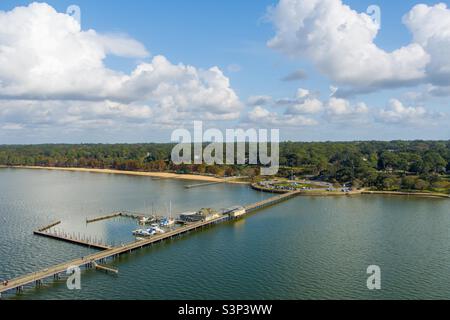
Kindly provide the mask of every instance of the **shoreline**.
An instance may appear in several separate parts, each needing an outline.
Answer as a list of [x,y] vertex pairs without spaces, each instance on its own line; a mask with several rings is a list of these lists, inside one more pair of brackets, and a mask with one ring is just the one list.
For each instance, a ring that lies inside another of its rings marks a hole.
[[[172,179],[190,181],[194,181],[236,184],[243,184],[250,185],[252,189],[262,192],[277,194],[281,194],[288,193],[285,191],[268,189],[249,182],[233,181],[229,179],[198,175],[169,173],[165,172],[152,172],[126,171],[111,169],[77,168],[30,166],[8,166],[0,165],[0,168],[27,169],[34,170],[64,171],[69,172],[81,172],[88,173],[111,174],[150,177],[164,179]],[[349,193],[339,192],[319,191],[310,191],[298,192],[299,196],[329,197],[344,196],[374,195],[395,196],[405,196],[427,198],[431,198],[450,199],[450,195],[433,192],[408,192],[386,191],[378,191],[364,190],[348,192]]]
[[221,183],[235,183],[237,182],[228,181],[225,179],[213,177],[197,175],[183,174],[170,173],[160,172],[148,172],[130,171],[126,171],[111,169],[78,168],[53,167],[31,166],[0,166],[0,168],[26,169],[35,170],[63,171],[70,172],[98,173],[103,174],[114,174],[134,176],[140,176],[157,178],[166,179],[174,179],[192,181],[214,182]]
[[[361,195],[373,195],[396,196],[403,196],[423,198],[429,198],[450,199],[450,195],[445,194],[441,193],[437,193],[429,192],[431,193],[417,192],[406,192],[384,191],[376,191],[364,190],[348,192],[338,192],[320,191],[314,190],[316,191],[307,191],[299,192],[298,196],[324,197],[360,196]],[[288,191],[274,190],[267,188],[262,187],[252,183],[251,187],[255,190],[268,193],[281,194],[288,193]]]
[[426,198],[450,198],[450,195],[444,194],[445,193],[428,192],[430,193],[422,192],[412,192],[392,191],[374,191],[366,190],[361,192],[361,194],[366,195],[384,195],[405,196],[412,196]]

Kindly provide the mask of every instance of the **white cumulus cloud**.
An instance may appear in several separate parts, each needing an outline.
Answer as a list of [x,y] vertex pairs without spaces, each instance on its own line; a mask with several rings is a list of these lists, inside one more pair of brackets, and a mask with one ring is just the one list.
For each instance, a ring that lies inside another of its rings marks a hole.
[[286,111],[287,114],[315,114],[320,113],[323,109],[323,103],[319,100],[314,98],[310,99],[309,98],[300,103],[289,106],[287,110]]
[[282,115],[259,106],[257,106],[247,113],[248,122],[260,126],[269,126],[278,128],[283,127],[297,128],[302,127],[316,126],[318,123],[316,120],[299,115],[294,115],[286,114]]
[[[94,120],[99,118],[111,120],[115,123],[137,117],[150,123],[173,124],[192,119],[213,120],[231,120],[239,117],[242,106],[228,79],[217,66],[206,70],[183,64],[173,64],[163,56],[156,56],[148,62],[140,62],[131,74],[108,68],[105,64],[106,56],[113,55],[128,58],[147,59],[150,55],[144,45],[129,36],[121,34],[101,34],[93,30],[82,30],[78,22],[72,17],[64,13],[59,13],[47,3],[33,3],[25,7],[17,7],[10,11],[0,11],[0,83],[1,115],[15,116],[15,122],[6,123],[6,119],[0,119],[0,123],[10,129],[12,123],[20,123],[19,114],[25,126],[49,122],[51,118],[56,116],[66,119],[70,122]],[[31,108],[32,114],[42,120],[42,114],[46,112],[46,121],[33,121],[23,110]]]
[[380,26],[369,15],[354,10],[340,0],[280,0],[278,4],[268,12],[276,30],[276,35],[268,42],[269,46],[290,56],[300,58],[307,57],[323,73],[335,83],[342,86],[341,95],[347,94],[368,92],[389,87],[397,87],[429,82],[437,85],[450,83],[450,12],[445,4],[438,4],[433,6],[417,5],[403,18],[403,22],[412,34],[414,40],[409,44],[392,51],[383,50],[375,42]]
[[258,96],[250,96],[247,101],[247,104],[251,106],[261,106],[269,104],[273,102],[273,100],[271,96],[267,95],[260,95]]
[[397,99],[391,99],[388,104],[387,108],[380,110],[379,115],[379,120],[386,123],[393,124],[415,124],[428,123],[435,118],[442,118],[443,114],[436,114],[429,111],[423,107],[419,106],[415,107],[411,106],[405,106],[402,102]]
[[326,113],[331,116],[343,116],[354,115],[367,114],[369,111],[369,109],[365,103],[360,102],[355,105],[351,105],[350,101],[345,99],[337,98],[332,97],[328,102],[326,108]]

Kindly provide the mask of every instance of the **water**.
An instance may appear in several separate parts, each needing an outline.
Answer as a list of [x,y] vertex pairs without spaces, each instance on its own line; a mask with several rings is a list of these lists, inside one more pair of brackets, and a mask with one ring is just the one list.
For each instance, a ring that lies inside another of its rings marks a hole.
[[[82,273],[82,291],[68,291],[64,281],[46,283],[44,288],[27,290],[20,296],[9,296],[14,299],[450,299],[450,200],[398,197],[362,196],[350,198],[323,198],[299,197],[259,212],[240,221],[227,223],[121,257],[111,265],[121,271],[117,277],[92,270]],[[94,252],[85,248],[31,235],[33,230],[56,220],[64,221],[58,228],[71,232],[95,236],[108,243],[118,244],[132,240],[129,232],[137,227],[134,221],[122,218],[86,225],[85,218],[125,209],[151,213],[153,203],[154,211],[165,213],[170,200],[176,213],[207,207],[221,208],[255,202],[270,196],[239,185],[214,185],[203,188],[186,190],[184,186],[193,182],[170,180],[153,180],[147,177],[47,171],[0,169],[0,278],[11,278]],[[380,265],[382,272],[382,291],[369,291],[366,286],[366,270],[369,265]]]

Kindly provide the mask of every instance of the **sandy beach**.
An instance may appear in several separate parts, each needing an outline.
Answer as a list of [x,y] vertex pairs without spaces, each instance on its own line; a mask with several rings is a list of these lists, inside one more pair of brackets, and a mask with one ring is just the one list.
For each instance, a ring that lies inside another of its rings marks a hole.
[[156,172],[144,172],[126,171],[107,169],[99,169],[77,168],[48,167],[30,166],[14,166],[13,168],[25,169],[46,170],[62,171],[79,172],[97,173],[108,174],[117,174],[137,176],[144,176],[165,179],[176,179],[196,181],[211,182],[228,182],[227,180],[219,178],[214,177],[197,175],[181,174],[170,173]]

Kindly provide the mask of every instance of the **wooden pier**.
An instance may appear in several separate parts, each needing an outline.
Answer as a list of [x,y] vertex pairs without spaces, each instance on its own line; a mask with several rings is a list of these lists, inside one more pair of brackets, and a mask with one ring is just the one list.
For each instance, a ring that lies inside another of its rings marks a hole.
[[57,240],[74,244],[79,245],[90,248],[102,250],[110,249],[111,247],[101,243],[101,241],[93,241],[90,239],[85,239],[88,238],[83,239],[74,235],[67,234],[61,233],[59,234],[55,232],[54,233],[46,231],[43,232],[38,230],[39,231],[34,231],[34,234],[40,236]]
[[133,219],[139,220],[144,217],[151,218],[152,218],[156,221],[159,217],[153,216],[149,216],[142,213],[137,213],[126,211],[122,211],[120,214],[120,216]]
[[245,208],[247,213],[250,213],[279,203],[290,199],[300,194],[302,192],[298,191],[292,191],[294,192],[290,192],[267,199],[253,204],[245,206],[243,207]]
[[113,218],[120,217],[122,214],[119,212],[115,213],[110,214],[90,219],[88,218],[86,219],[86,223],[92,223],[104,220],[112,219]]
[[93,262],[94,267],[98,270],[105,271],[107,273],[113,273],[117,274],[120,272],[116,269],[115,269],[105,266],[101,265],[96,262]]
[[[189,223],[184,226],[168,232],[124,245],[114,247],[110,247],[88,243],[81,241],[53,235],[49,232],[36,231],[35,234],[73,243],[77,244],[86,245],[102,250],[101,252],[95,253],[88,256],[63,263],[43,270],[10,280],[6,283],[0,284],[0,294],[12,291],[18,293],[23,291],[26,286],[40,286],[45,280],[50,278],[57,279],[62,275],[66,275],[68,269],[76,267],[95,268],[106,271],[114,272],[114,269],[102,266],[98,263],[106,263],[108,259],[115,259],[121,255],[130,253],[136,250],[144,248],[164,241],[170,239],[176,238],[188,233],[215,225],[231,219],[229,215],[224,215],[209,221],[202,221],[194,223]],[[291,192],[261,201],[257,203],[245,206],[246,212],[251,213],[259,210],[287,200],[297,195],[300,192]]]
[[185,186],[186,189],[189,189],[203,187],[212,185],[221,184],[225,182],[206,182],[208,183],[203,183],[188,185]]
[[20,292],[23,291],[25,286],[34,285],[38,283],[42,283],[46,279],[59,277],[67,273],[67,269],[76,267],[80,268],[83,267],[90,268],[95,267],[95,263],[102,261],[104,262],[108,259],[114,259],[121,255],[133,252],[134,251],[163,241],[169,239],[175,238],[192,231],[200,229],[228,220],[228,216],[222,216],[218,218],[207,222],[201,222],[190,224],[175,230],[143,240],[134,242],[124,245],[106,249],[100,252],[78,259],[67,262],[33,273],[8,281],[8,285],[0,284],[0,294],[10,291]]
[[53,223],[44,227],[41,228],[37,231],[41,232],[44,232],[62,223],[60,222],[62,221],[57,221]]
[[157,217],[151,217],[144,215],[146,214],[139,213],[135,213],[124,211],[120,212],[117,212],[106,215],[93,218],[86,218],[86,223],[92,223],[110,219],[121,217],[129,218],[138,220],[144,217],[152,218],[157,219]]

